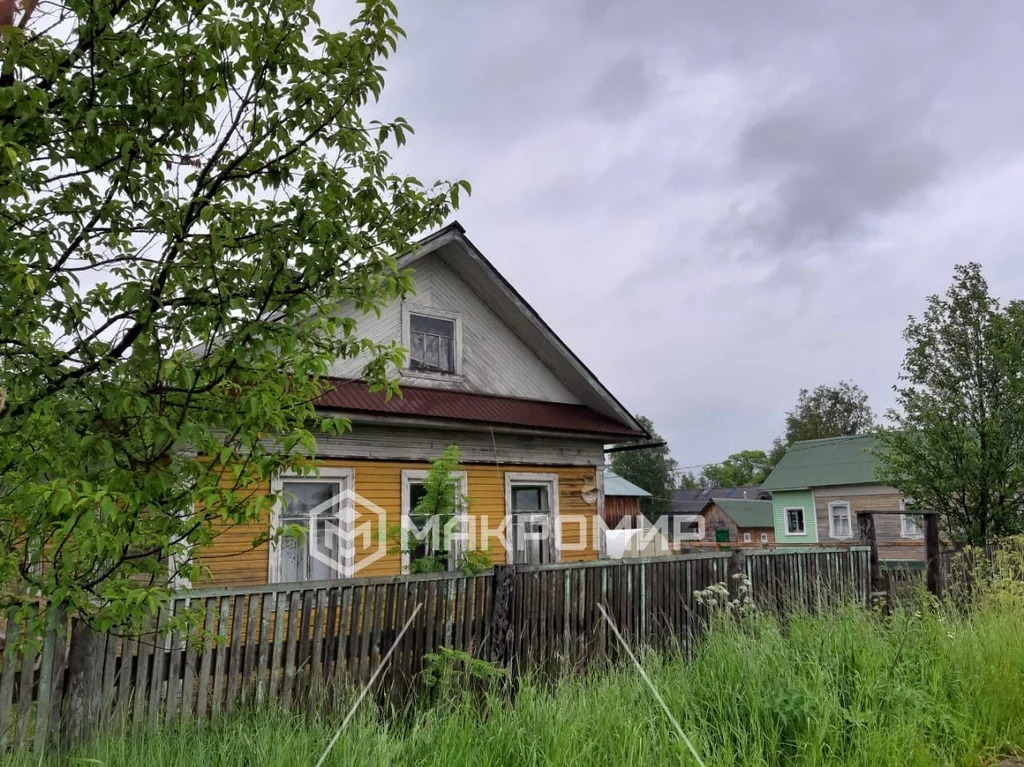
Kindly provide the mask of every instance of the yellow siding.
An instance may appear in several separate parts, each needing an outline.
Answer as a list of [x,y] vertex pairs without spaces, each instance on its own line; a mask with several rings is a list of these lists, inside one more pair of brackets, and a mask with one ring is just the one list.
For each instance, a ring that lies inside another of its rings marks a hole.
[[[564,467],[508,465],[464,465],[467,476],[467,494],[470,499],[470,514],[481,527],[485,518],[489,529],[498,530],[505,516],[505,473],[541,473],[558,475],[559,513],[564,521],[562,532],[563,545],[561,561],[581,561],[598,559],[598,552],[594,545],[593,532],[597,514],[597,504],[587,504],[583,497],[585,491],[596,487],[595,467]],[[269,546],[265,543],[253,548],[253,540],[268,531],[269,521],[268,517],[259,523],[219,528],[216,543],[199,554],[203,566],[208,569],[213,584],[225,586],[266,584],[269,567]],[[386,511],[386,527],[399,527],[401,520],[402,470],[429,470],[428,463],[321,460],[319,466],[352,469],[354,473],[354,492]],[[401,570],[401,555],[390,554],[360,569],[358,575],[362,577],[399,574]],[[492,540],[489,553],[494,564],[504,564],[506,556],[499,540]],[[570,521],[569,517],[577,515],[587,518],[586,540],[581,543],[581,525]],[[263,488],[254,488],[255,492],[269,492],[269,485]],[[566,550],[575,544],[581,550]],[[363,559],[357,552],[357,561]]]

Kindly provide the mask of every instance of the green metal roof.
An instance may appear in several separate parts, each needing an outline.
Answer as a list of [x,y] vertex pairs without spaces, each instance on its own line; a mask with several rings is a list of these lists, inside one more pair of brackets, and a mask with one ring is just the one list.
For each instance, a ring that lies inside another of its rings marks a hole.
[[643,497],[651,497],[650,493],[609,470],[605,470],[604,486],[605,496],[620,496]]
[[879,443],[872,434],[795,442],[787,451],[783,458],[763,483],[763,489],[771,491],[811,488],[825,486],[873,483],[878,481],[875,476],[876,461],[870,450],[877,448]]
[[736,524],[740,528],[771,528],[774,524],[772,500],[751,500],[728,498],[718,498],[712,497],[709,503],[713,503],[722,509]]

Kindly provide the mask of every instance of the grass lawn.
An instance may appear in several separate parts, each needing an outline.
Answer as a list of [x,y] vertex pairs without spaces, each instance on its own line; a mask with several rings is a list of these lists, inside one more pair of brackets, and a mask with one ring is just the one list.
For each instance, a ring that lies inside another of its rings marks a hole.
[[[741,625],[721,619],[692,664],[678,657],[645,655],[643,664],[707,765],[861,765],[865,767],[993,764],[1003,755],[1024,751],[1024,602],[1018,593],[987,594],[971,617],[952,617],[927,606],[901,611],[887,619],[855,607],[818,617],[798,616],[785,625],[767,616],[746,617]],[[518,765],[644,765],[696,764],[636,671],[621,668],[565,680],[555,691],[526,682],[513,706],[495,698],[483,705],[458,686],[439,696],[443,702],[408,718],[387,720],[368,703],[345,732],[326,763],[334,765]],[[172,765],[314,765],[340,722],[265,711],[235,716],[200,731],[180,731],[104,737],[76,752],[46,759],[48,763],[168,767]]]

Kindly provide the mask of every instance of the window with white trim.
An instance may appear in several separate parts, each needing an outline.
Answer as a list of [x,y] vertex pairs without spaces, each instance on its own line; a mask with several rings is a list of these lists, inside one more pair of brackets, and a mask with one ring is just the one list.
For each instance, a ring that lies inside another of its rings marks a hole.
[[410,346],[409,369],[415,371],[454,374],[456,370],[456,323],[454,319],[444,318],[409,312],[409,340]]
[[828,504],[829,528],[830,537],[837,539],[844,539],[851,538],[853,534],[850,506],[849,502],[845,501],[833,501]]
[[761,533],[760,536],[760,540],[761,544],[768,544],[769,542],[769,537],[767,533]]
[[[901,515],[901,537],[915,539],[924,537],[924,522],[923,515],[902,513]],[[903,512],[914,505],[912,499],[901,499],[900,504],[900,510]]]
[[559,557],[557,518],[558,487],[556,474],[506,474],[507,520],[506,533],[509,549],[509,561],[518,564],[545,564],[557,562]]
[[[349,496],[353,479],[353,471],[342,469],[321,469],[320,476],[282,476],[275,481],[275,490],[280,496],[271,521],[270,582],[285,582],[325,580],[343,576],[351,566],[351,552],[342,545],[341,531],[350,515]],[[299,535],[277,535],[278,530],[285,526],[298,529]]]
[[746,543],[752,543],[752,534],[748,532],[744,532],[746,533],[743,533],[743,542]]
[[416,572],[415,561],[437,557],[446,541],[448,554],[447,570],[452,571],[459,568],[462,547],[460,538],[454,534],[463,528],[461,501],[467,494],[467,472],[454,472],[453,476],[459,484],[457,503],[461,504],[455,515],[455,524],[447,531],[442,527],[440,517],[431,510],[417,509],[426,494],[424,482],[429,472],[424,470],[402,470],[402,565],[403,573]]
[[786,529],[786,533],[790,535],[801,535],[806,534],[805,523],[805,511],[803,507],[788,507],[784,509],[784,514]]

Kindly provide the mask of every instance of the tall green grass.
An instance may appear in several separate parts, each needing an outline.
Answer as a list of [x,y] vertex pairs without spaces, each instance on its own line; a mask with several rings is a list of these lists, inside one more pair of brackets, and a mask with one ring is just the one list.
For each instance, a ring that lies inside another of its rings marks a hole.
[[[1019,595],[985,599],[971,616],[945,615],[922,598],[920,609],[903,609],[888,618],[853,607],[821,616],[799,615],[784,623],[767,616],[747,616],[741,624],[721,619],[693,661],[656,654],[644,655],[643,664],[707,765],[862,765],[866,767],[990,764],[1001,754],[1024,750],[1024,609]],[[485,703],[453,690],[442,702],[408,717],[386,718],[367,704],[339,741],[327,763],[334,765],[503,766],[675,765],[695,763],[639,675],[632,668],[617,668],[563,681],[556,689],[525,681],[513,706],[495,698]],[[163,767],[193,765],[314,765],[340,722],[264,710],[222,720],[203,730],[165,731],[103,737],[80,750],[58,757],[66,763]]]

